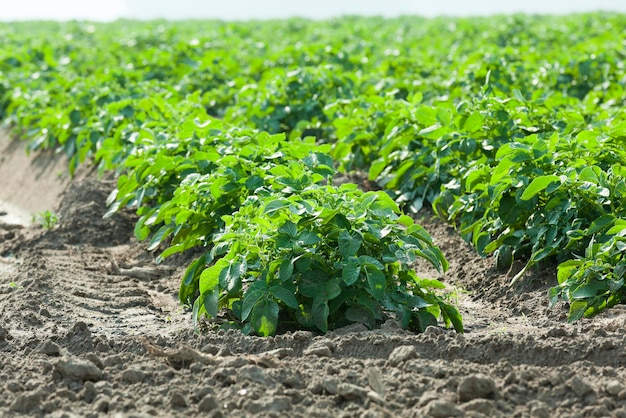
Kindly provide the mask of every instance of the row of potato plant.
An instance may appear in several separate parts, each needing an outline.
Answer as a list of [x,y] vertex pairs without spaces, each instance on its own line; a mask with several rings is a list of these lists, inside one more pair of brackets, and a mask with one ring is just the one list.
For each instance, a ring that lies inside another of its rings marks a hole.
[[[290,146],[307,148],[312,155],[331,154],[343,171],[366,170],[404,210],[416,212],[429,203],[484,255],[495,252],[497,265],[504,269],[516,259],[526,262],[525,270],[538,263],[558,261],[558,284],[549,292],[552,304],[560,297],[570,303],[570,319],[592,314],[622,301],[623,211],[623,114],[625,69],[621,59],[623,44],[618,35],[626,22],[621,15],[591,14],[560,17],[513,16],[488,19],[347,18],[315,23],[297,19],[278,22],[111,23],[13,24],[0,26],[0,117],[35,148],[55,148],[68,154],[71,170],[91,156],[104,168],[115,169],[121,174],[118,194],[111,199],[112,204],[139,206],[138,237],[152,236],[153,245],[173,243],[164,255],[198,245],[211,247],[212,235],[230,227],[225,218],[206,219],[186,207],[193,201],[227,218],[256,199],[260,211],[264,194],[278,193],[270,184],[257,189],[235,184],[247,175],[263,177],[262,154],[287,153],[274,161],[282,168],[307,157],[291,155]],[[197,294],[199,274],[187,272],[181,296]],[[228,191],[196,192],[210,183],[224,184]],[[237,307],[232,298],[222,295],[218,306]],[[311,188],[326,187],[312,175],[329,175],[311,171]],[[217,253],[196,264],[202,267],[216,262]],[[275,149],[266,148],[252,139],[259,135]],[[315,136],[319,149],[299,138]],[[313,301],[302,299],[299,306],[313,307]],[[197,152],[207,158],[200,164],[193,157]],[[273,134],[286,135],[277,146]],[[223,118],[225,126],[209,117]],[[242,173],[238,165],[250,166]]]

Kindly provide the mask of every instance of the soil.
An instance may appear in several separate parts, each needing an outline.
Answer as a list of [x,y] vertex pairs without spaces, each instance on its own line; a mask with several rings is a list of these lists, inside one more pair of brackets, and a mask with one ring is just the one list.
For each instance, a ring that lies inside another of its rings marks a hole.
[[[626,417],[626,310],[622,307],[572,325],[566,322],[566,305],[548,309],[546,291],[555,280],[552,269],[532,271],[512,287],[509,282],[516,271],[502,273],[493,270],[493,260],[480,258],[457,234],[426,211],[417,217],[443,250],[451,265],[443,277],[419,265],[420,274],[440,277],[455,293],[456,301],[464,316],[465,334],[431,326],[422,335],[404,331],[391,319],[374,331],[355,325],[322,335],[299,331],[266,338],[244,336],[236,331],[193,332],[190,311],[178,304],[177,291],[185,260],[173,258],[158,266],[144,244],[133,239],[134,214],[125,212],[105,219],[105,198],[115,185],[111,178],[97,179],[88,173],[72,180],[54,174],[64,158],[53,155],[24,156],[23,146],[5,139],[0,148],[1,213],[0,220],[0,378],[0,416],[105,417],[249,416],[286,417]],[[29,211],[51,209],[60,215],[59,225],[49,230],[28,223]]]

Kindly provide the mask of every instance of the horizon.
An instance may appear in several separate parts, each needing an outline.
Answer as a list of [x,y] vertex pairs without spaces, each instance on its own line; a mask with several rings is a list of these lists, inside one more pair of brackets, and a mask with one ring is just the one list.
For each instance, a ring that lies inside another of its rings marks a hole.
[[384,2],[369,0],[344,0],[340,2],[332,0],[318,0],[315,4],[291,2],[287,0],[232,0],[216,7],[210,2],[199,2],[195,0],[180,0],[173,2],[166,0],[112,0],[106,1],[57,0],[53,2],[44,0],[24,0],[18,3],[5,4],[0,13],[0,21],[55,20],[59,21],[80,20],[100,21],[104,22],[121,19],[144,20],[164,19],[173,20],[204,19],[235,20],[263,20],[299,17],[317,20],[349,15],[393,17],[405,15],[430,18],[439,16],[462,17],[500,15],[505,14],[537,14],[560,15],[602,11],[607,12],[626,13],[626,2],[614,0],[599,0],[591,3],[586,0],[554,0],[549,2],[538,0],[530,0],[513,4],[490,0],[475,0],[470,4],[461,0],[444,0],[429,3],[406,0],[388,0]]

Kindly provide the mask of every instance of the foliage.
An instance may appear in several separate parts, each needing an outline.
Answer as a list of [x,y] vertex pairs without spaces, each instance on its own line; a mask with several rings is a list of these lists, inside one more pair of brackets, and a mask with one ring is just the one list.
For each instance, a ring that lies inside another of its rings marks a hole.
[[331,186],[313,185],[288,196],[281,193],[249,197],[233,216],[223,216],[226,224],[224,231],[216,236],[210,256],[213,260],[224,253],[211,267],[203,271],[200,277],[200,295],[194,307],[194,315],[206,313],[215,319],[221,306],[232,311],[233,322],[248,332],[252,329],[263,336],[275,334],[281,315],[286,318],[282,323],[324,332],[354,322],[360,322],[371,328],[380,323],[388,312],[397,318],[403,327],[422,331],[429,325],[436,325],[440,315],[448,326],[453,325],[461,333],[463,329],[458,311],[433,293],[431,289],[444,287],[439,281],[418,278],[410,268],[418,257],[424,258],[440,271],[447,270],[447,262],[426,232],[406,215],[400,215],[397,205],[383,192],[361,192],[353,185],[346,184],[337,189]]
[[51,211],[47,210],[46,211],[38,212],[33,215],[33,221],[38,223],[40,225],[46,230],[50,230],[54,229],[57,225],[59,221],[59,216],[55,213]]
[[[0,25],[0,117],[13,133],[29,141],[29,150],[54,149],[67,155],[71,174],[85,160],[118,175],[117,189],[110,197],[111,213],[126,205],[137,209],[140,218],[135,232],[163,257],[194,248],[204,254],[189,266],[181,284],[181,301],[195,303],[196,315],[229,312],[234,325],[265,335],[288,323],[322,331],[354,319],[374,327],[385,314],[398,315],[404,325],[418,330],[438,316],[460,330],[458,318],[428,286],[437,284],[412,277],[409,260],[432,246],[425,236],[420,251],[399,244],[418,231],[404,216],[381,217],[375,206],[388,201],[382,194],[364,195],[350,187],[331,188],[333,172],[363,170],[404,210],[415,213],[429,204],[483,255],[494,254],[497,267],[506,268],[516,259],[527,263],[515,280],[536,264],[558,262],[559,282],[549,293],[552,303],[561,298],[570,304],[570,319],[577,319],[623,301],[622,234],[618,228],[624,219],[626,122],[622,33],[626,17],[614,14],[590,14],[560,17],[503,16],[486,19],[345,18],[326,21],[218,22],[13,23]],[[311,259],[335,287],[317,298],[299,284],[305,274],[294,261],[291,276],[282,275],[293,296],[288,302],[267,290],[282,285],[275,276],[278,259]],[[362,209],[365,217],[345,223],[341,243],[331,221],[322,222],[331,202],[351,213],[372,196],[378,196]],[[300,232],[321,240],[294,249],[274,245],[291,223]],[[206,279],[235,259],[249,266],[234,280]],[[358,265],[360,274],[350,286],[341,280],[362,256],[372,257],[380,264]],[[317,208],[319,215],[289,210],[263,211],[271,202],[291,202],[287,208]],[[367,224],[390,232],[379,244],[365,240]],[[364,238],[356,253],[345,257],[345,243]],[[373,290],[367,277],[376,277],[381,286],[385,275],[384,294]],[[404,255],[390,256],[393,245],[399,245]],[[400,303],[389,288],[408,296]],[[252,236],[263,237],[264,246],[251,243]]]

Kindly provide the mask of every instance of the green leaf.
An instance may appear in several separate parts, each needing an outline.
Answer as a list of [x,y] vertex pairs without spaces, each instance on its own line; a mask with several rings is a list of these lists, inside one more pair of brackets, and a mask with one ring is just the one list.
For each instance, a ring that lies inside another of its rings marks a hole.
[[[485,249],[490,242],[491,242],[491,238],[488,232],[479,232],[478,233],[474,232],[473,243],[477,251],[481,256],[485,256]],[[481,225],[477,225],[477,229],[479,229]]]
[[198,331],[198,323],[202,316],[207,311],[204,309],[203,302],[203,298],[199,297],[194,302],[192,310],[192,317],[193,327],[196,332]]
[[549,308],[552,308],[557,304],[561,294],[561,287],[557,286],[550,288],[548,292],[549,304]]
[[356,255],[360,248],[363,242],[363,238],[359,234],[355,232],[350,233],[350,232],[344,230],[339,233],[338,242],[340,251],[344,259],[347,259],[351,257]]
[[552,184],[556,182],[561,182],[561,177],[554,175],[545,175],[534,178],[528,186],[524,191],[521,196],[521,200],[527,201],[531,199]]
[[386,161],[380,159],[375,161],[370,165],[368,178],[370,179],[368,180],[376,180],[377,178],[386,167],[387,165]]
[[217,287],[201,295],[202,301],[203,306],[206,311],[207,315],[211,318],[217,318],[218,310],[219,288]]
[[365,255],[363,255],[358,257],[359,264],[362,266],[366,266],[370,265],[375,267],[380,270],[384,269],[384,267],[382,263],[375,258]]
[[612,214],[606,214],[599,217],[593,221],[585,233],[589,236],[597,233],[608,227],[612,226],[616,220],[616,216]]
[[247,179],[245,184],[247,189],[252,192],[256,191],[258,188],[263,187],[264,183],[264,179],[259,176],[256,175],[252,176]]
[[473,133],[482,129],[482,127],[484,120],[484,116],[478,112],[474,112],[469,116],[465,122],[463,129],[469,133]]
[[295,296],[295,288],[291,288],[283,286],[272,286],[269,290],[272,295],[277,299],[285,303],[289,307],[293,309],[298,309],[299,304]]
[[347,286],[351,286],[358,280],[360,273],[361,266],[355,261],[350,261],[344,265],[342,272],[342,280]]
[[289,259],[286,259],[281,262],[279,269],[279,279],[283,282],[290,280],[293,274],[294,268],[293,260]]
[[190,264],[186,270],[182,278],[179,293],[179,299],[181,303],[185,304],[190,302],[196,291],[199,287],[196,279],[200,280],[197,276],[198,269],[203,268],[205,264],[206,256],[203,255]]
[[464,332],[463,322],[462,321],[462,317],[458,309],[451,305],[445,303],[441,303],[440,306],[442,310],[442,315],[447,323],[449,321],[457,332],[462,333]]
[[230,263],[222,257],[212,266],[204,270],[203,271],[200,277],[200,292],[203,294],[213,289],[219,285],[219,281],[220,275],[222,271],[230,267]]
[[270,336],[275,334],[277,328],[279,312],[280,309],[278,304],[272,299],[268,298],[264,298],[254,305],[251,315],[251,323],[255,331],[261,336]]
[[311,311],[311,314],[313,318],[313,322],[318,329],[324,333],[328,331],[328,323],[329,309],[327,301],[323,299],[316,299],[313,303]]
[[369,266],[364,269],[369,286],[368,290],[371,295],[377,300],[382,300],[385,294],[386,286],[386,279],[384,273],[380,270],[374,267]]
[[325,299],[327,300],[331,300],[337,297],[341,294],[341,288],[335,278],[324,283],[325,293],[324,291]]
[[582,318],[589,306],[589,302],[581,300],[577,300],[571,303],[568,318],[568,322],[572,323]]
[[311,231],[302,231],[298,236],[298,242],[305,246],[312,246],[322,241],[322,240],[315,232]]
[[569,260],[564,262],[563,262],[558,265],[557,274],[558,283],[562,284],[566,281],[575,273],[579,270],[582,263],[582,260]]
[[242,305],[242,310],[241,317],[242,321],[244,321],[248,318],[254,307],[258,301],[269,293],[269,290],[265,281],[259,280],[252,283],[245,293],[243,298]]
[[365,325],[370,329],[374,328],[376,324],[375,316],[373,312],[365,306],[359,305],[354,305],[345,310],[345,316],[346,319],[352,322],[361,323]]
[[271,215],[280,210],[290,206],[290,202],[289,202],[285,200],[272,200],[264,207],[263,212],[264,214]]
[[278,231],[287,235],[292,238],[296,238],[298,230],[296,224],[291,221],[286,221],[278,230]]
[[621,231],[626,231],[626,220],[624,219],[616,219],[615,224],[615,225],[610,228],[606,233],[608,235],[613,235],[620,234],[623,232]]

